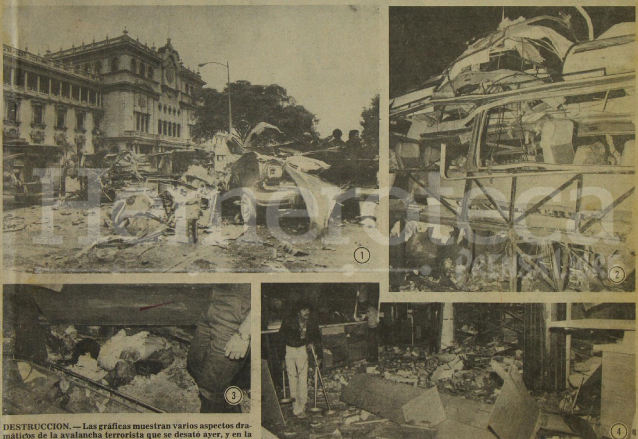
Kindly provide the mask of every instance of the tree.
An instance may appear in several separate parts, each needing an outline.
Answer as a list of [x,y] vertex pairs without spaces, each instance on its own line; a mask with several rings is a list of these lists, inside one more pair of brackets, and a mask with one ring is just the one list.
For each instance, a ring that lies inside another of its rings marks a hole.
[[364,108],[361,114],[362,119],[360,123],[362,127],[362,139],[365,145],[370,148],[378,151],[379,145],[379,120],[380,96],[377,94],[371,101],[370,107]]
[[[238,81],[231,84],[233,128],[244,134],[260,122],[265,122],[277,126],[288,138],[298,139],[309,133],[316,138],[316,125],[318,121],[317,117],[302,106],[297,104],[293,97],[289,96],[286,89],[276,84],[268,85],[256,85],[246,81]],[[219,132],[228,130],[228,91],[226,87],[222,92],[207,88],[202,90],[200,100],[203,99],[203,105],[196,109],[197,121],[194,128],[194,139],[207,139]]]

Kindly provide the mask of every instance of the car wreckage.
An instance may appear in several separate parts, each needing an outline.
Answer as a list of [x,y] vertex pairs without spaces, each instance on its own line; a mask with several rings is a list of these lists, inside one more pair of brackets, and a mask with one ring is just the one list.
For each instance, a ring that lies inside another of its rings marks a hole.
[[[244,154],[231,166],[227,189],[240,198],[241,216],[245,224],[270,223],[279,215],[280,210],[306,210],[311,223],[319,230],[327,229],[331,218],[342,213],[338,207],[348,202],[378,202],[378,157],[372,158],[361,157],[341,148],[323,149],[299,153],[298,149],[300,145],[296,142],[263,145],[253,141],[252,136],[263,132],[267,129],[283,134],[273,125],[263,124],[257,127],[247,138],[243,148]],[[365,207],[361,207],[358,212],[363,221],[374,217],[374,213]]]
[[112,246],[133,245],[155,239],[164,234],[174,234],[178,243],[197,243],[199,229],[205,229],[210,235],[208,241],[219,239],[214,233],[222,224],[222,212],[226,215],[229,209],[240,207],[238,216],[244,221],[244,230],[253,231],[268,211],[268,225],[291,209],[303,209],[304,213],[293,216],[307,216],[318,235],[332,224],[331,219],[339,221],[341,209],[336,207],[352,201],[367,206],[359,209],[362,224],[374,223],[374,209],[378,202],[378,157],[369,159],[356,157],[349,152],[337,149],[299,152],[299,142],[257,141],[263,132],[274,131],[282,134],[277,127],[261,122],[243,140],[235,136],[226,140],[234,158],[224,166],[216,165],[215,154],[212,150],[199,149],[161,153],[141,158],[128,151],[105,151],[86,160],[88,179],[77,194],[67,194],[67,198],[87,199],[87,187],[100,188],[102,202],[113,203],[110,216],[105,220],[114,231],[114,235],[100,238],[75,255],[76,260],[95,247],[100,248]]
[[[530,19],[504,20],[497,31],[475,42],[441,75],[429,81],[425,88],[390,101],[392,181],[396,196],[391,203],[392,235],[402,243],[391,250],[391,265],[401,273],[392,282],[400,288],[415,269],[426,277],[441,274],[441,284],[426,283],[426,288],[463,289],[479,261],[478,252],[495,253],[501,258],[502,289],[520,291],[529,272],[551,291],[587,291],[608,289],[634,291],[635,251],[631,244],[633,206],[635,202],[635,36],[634,23],[618,23],[597,37],[580,43],[572,34],[569,17],[540,16]],[[452,259],[452,276],[446,276],[440,252]],[[439,267],[421,269],[427,252]]]

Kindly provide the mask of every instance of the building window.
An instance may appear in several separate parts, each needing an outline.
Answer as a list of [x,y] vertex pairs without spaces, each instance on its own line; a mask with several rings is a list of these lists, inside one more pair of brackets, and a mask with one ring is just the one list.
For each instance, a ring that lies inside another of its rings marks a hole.
[[177,111],[177,115],[180,116],[181,114],[181,110],[178,109]]
[[27,88],[30,90],[37,91],[38,87],[38,75],[36,75],[32,73],[28,74],[27,75]]
[[51,94],[55,96],[59,96],[60,94],[60,81],[55,79],[51,79]]
[[148,66],[147,69],[147,75],[149,79],[153,79],[154,73],[152,66]]
[[36,125],[40,126],[44,126],[44,106],[42,105],[37,105],[37,104],[33,106],[33,124]]
[[84,70],[87,74],[88,73],[91,71],[91,65],[89,63],[85,63],[84,66]]
[[168,123],[168,135],[171,136],[173,135],[172,124],[170,123]]
[[72,99],[78,101],[80,100],[80,87],[78,86],[73,86],[71,90]]
[[118,71],[119,69],[119,59],[117,58],[112,58],[110,62],[111,71],[114,72]]
[[85,125],[86,113],[82,112],[76,110],[76,128],[75,126],[76,131],[84,131],[86,130]]
[[19,68],[18,67],[15,71],[14,82],[15,80],[15,85],[18,87],[24,87],[25,76],[25,72]]
[[165,121],[163,121],[163,135],[167,135],[167,122]]
[[59,108],[61,109],[56,109],[56,113],[55,126],[56,129],[65,129],[66,127],[66,109],[63,109]]
[[89,90],[89,103],[93,105],[95,105],[97,102],[97,92],[93,90]]
[[93,115],[93,119],[94,131],[99,131],[101,130],[102,120],[102,115],[100,114],[96,114],[94,113]]
[[137,63],[135,59],[133,58],[130,63],[130,68],[133,73],[137,73]]
[[162,105],[161,102],[158,106],[158,109],[161,113],[162,109]]
[[5,100],[5,120],[12,122],[18,122],[19,106],[18,102],[11,100]]
[[145,76],[146,68],[144,64],[142,63],[140,63],[139,68],[139,73],[141,76]]
[[80,91],[81,97],[81,101],[83,102],[87,102],[88,100],[88,89],[84,88],[81,88]]
[[177,137],[181,137],[181,124],[178,124],[177,127]]
[[142,113],[136,112],[135,111],[136,123],[136,130],[142,132],[147,133],[149,132],[150,116],[147,115]]
[[102,63],[99,61],[97,61],[95,65],[95,73],[97,74],[101,74],[102,68]]
[[162,132],[162,120],[159,120],[158,123],[158,134],[161,134]]
[[11,82],[12,68],[7,66],[3,66],[3,83],[7,85],[11,85]]
[[46,76],[40,76],[40,92],[42,93],[49,94],[49,78]]
[[167,107],[165,104],[163,107],[163,111],[166,115],[167,111]]
[[66,82],[62,82],[62,88],[61,86],[62,93],[62,97],[67,99],[70,98],[70,84]]

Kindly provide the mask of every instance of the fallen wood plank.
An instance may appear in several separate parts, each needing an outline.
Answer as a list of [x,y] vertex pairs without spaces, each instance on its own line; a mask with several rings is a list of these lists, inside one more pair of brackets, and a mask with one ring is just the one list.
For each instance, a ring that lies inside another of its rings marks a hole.
[[524,384],[521,376],[515,367],[511,367],[500,394],[494,406],[489,422],[489,428],[501,439],[534,439],[539,429],[540,408],[534,399],[529,393]]
[[379,377],[367,374],[358,374],[353,377],[341,393],[341,401],[388,419],[398,424],[411,423],[417,425],[434,426],[446,419],[445,412],[437,388],[423,389],[408,385],[389,381]]

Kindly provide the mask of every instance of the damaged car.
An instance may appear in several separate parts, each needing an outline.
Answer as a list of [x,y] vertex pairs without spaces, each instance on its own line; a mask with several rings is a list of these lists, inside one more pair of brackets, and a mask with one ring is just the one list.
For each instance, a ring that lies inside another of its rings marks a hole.
[[[265,223],[267,209],[278,210],[305,209],[312,224],[320,230],[327,228],[336,206],[340,206],[349,201],[374,201],[378,186],[378,158],[367,158],[353,155],[343,149],[337,148],[300,152],[306,145],[298,141],[258,143],[254,138],[267,131],[282,133],[274,126],[262,123],[255,127],[244,142],[244,153],[231,167],[227,188],[238,196],[241,209],[241,217],[245,224]],[[360,216],[364,216],[364,212],[359,211]]]
[[[575,42],[551,28],[539,25],[547,16],[529,20],[504,21],[497,32],[474,43],[428,92],[396,99],[391,110],[395,186],[410,195],[394,202],[390,217],[394,235],[403,237],[402,249],[393,249],[391,265],[405,268],[406,278],[394,280],[396,286],[407,280],[412,269],[435,266],[424,270],[428,288],[472,289],[485,287],[472,282],[477,269],[491,264],[480,260],[479,253],[499,255],[499,273],[494,274],[489,288],[504,290],[596,291],[606,289],[633,290],[635,252],[630,243],[635,184],[635,60],[629,55],[636,49],[633,23],[619,23],[591,41]],[[522,69],[508,76],[496,69],[491,58],[513,50],[520,56]],[[569,29],[563,17],[551,22]],[[553,58],[541,54],[539,45],[553,54]],[[612,277],[612,273],[621,273],[622,279]]]

